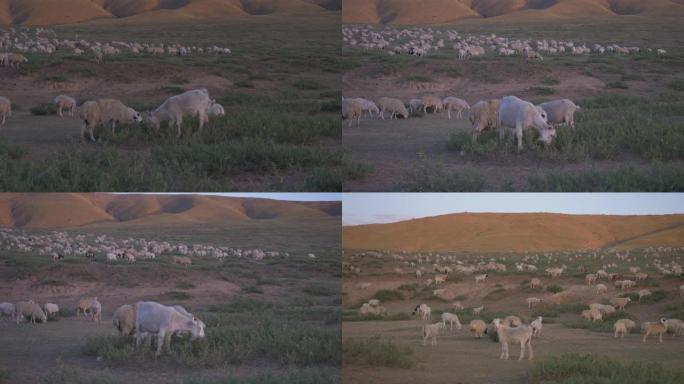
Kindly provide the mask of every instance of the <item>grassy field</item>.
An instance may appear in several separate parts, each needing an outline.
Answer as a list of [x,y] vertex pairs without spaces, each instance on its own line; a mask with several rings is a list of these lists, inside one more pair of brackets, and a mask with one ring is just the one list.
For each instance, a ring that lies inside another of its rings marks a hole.
[[472,105],[480,100],[512,95],[537,103],[560,98],[570,98],[583,108],[575,114],[576,128],[559,127],[557,138],[549,147],[539,143],[531,131],[526,134],[523,151],[519,153],[508,139],[500,146],[497,132],[486,132],[474,143],[471,137],[471,126],[467,118],[448,121],[446,114],[425,116],[416,113],[407,120],[389,121],[365,118],[359,128],[343,129],[344,154],[367,166],[369,171],[355,179],[347,179],[343,189],[350,191],[566,191],[684,191],[684,151],[684,98],[682,76],[681,25],[670,19],[634,18],[591,25],[586,22],[563,22],[552,26],[542,22],[533,22],[524,26],[472,21],[434,28],[454,29],[463,34],[495,34],[506,37],[532,39],[564,39],[584,43],[621,44],[648,47],[665,47],[669,54],[661,57],[646,53],[638,55],[547,56],[543,62],[529,62],[519,57],[499,57],[489,53],[482,58],[460,61],[448,43],[444,49],[419,58],[402,55],[391,56],[381,50],[361,50],[345,46],[343,55],[348,67],[343,78],[343,95],[350,97],[377,98],[390,95],[406,101],[427,94],[462,97]]
[[[337,115],[340,109],[339,75],[343,68],[339,58],[339,21],[331,14],[300,23],[294,18],[267,16],[254,20],[201,24],[146,25],[106,21],[56,28],[59,38],[80,38],[97,41],[129,41],[229,46],[233,54],[220,56],[208,55],[177,57],[123,54],[109,57],[102,66],[87,58],[60,52],[52,56],[28,54],[30,62],[19,70],[3,69],[0,73],[3,95],[13,99],[14,115],[0,131],[1,190],[24,191],[192,191],[246,190],[340,191],[344,174],[354,165],[343,161],[340,140],[341,131]],[[212,98],[226,107],[226,117],[213,120],[199,133],[196,119],[184,121],[182,138],[177,140],[173,129],[164,127],[158,132],[148,126],[123,126],[114,136],[107,128],[96,131],[97,143],[82,143],[79,138],[80,119],[56,118],[49,105],[56,94],[64,93],[74,95],[80,103],[88,99],[114,97],[140,111],[151,110],[172,94],[203,87],[208,88]]]
[[[180,226],[158,227],[93,226],[69,231],[69,236],[106,234],[122,241],[132,238],[247,248],[254,247],[289,252],[289,257],[269,258],[259,261],[231,258],[194,257],[192,266],[173,265],[170,254],[151,260],[140,260],[134,264],[108,264],[100,254],[93,263],[83,257],[68,256],[59,263],[52,262],[48,256],[29,252],[7,251],[0,262],[0,298],[10,302],[32,298],[40,303],[54,302],[60,305],[60,315],[45,324],[16,324],[6,319],[0,319],[0,339],[7,346],[0,355],[0,375],[3,383],[115,383],[134,382],[198,384],[241,383],[338,383],[341,358],[339,279],[339,221],[334,218],[272,224],[262,220],[260,225],[233,225],[221,227]],[[140,300],[153,300],[168,305],[180,303],[206,324],[206,338],[194,341],[174,336],[171,352],[156,358],[148,346],[134,351],[132,337],[118,335],[111,323],[111,315],[118,306]],[[96,295],[103,305],[103,322],[99,325],[74,314],[78,298]],[[315,253],[317,258],[311,261],[307,253]]]

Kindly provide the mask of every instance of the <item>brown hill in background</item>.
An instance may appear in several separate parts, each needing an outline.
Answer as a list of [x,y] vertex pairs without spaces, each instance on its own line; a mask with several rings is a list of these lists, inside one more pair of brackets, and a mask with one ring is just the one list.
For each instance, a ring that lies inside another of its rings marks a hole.
[[343,248],[352,249],[368,249],[402,251],[470,251],[474,252],[545,251],[568,249],[590,249],[614,246],[618,247],[675,246],[684,246],[684,215],[634,216],[570,215],[544,213],[505,214],[501,213],[463,213],[417,219],[394,223],[343,227]]
[[419,1],[409,0],[342,0],[343,22],[348,23],[392,24],[431,24],[452,22],[464,19],[481,18],[492,18],[507,21],[526,20],[532,18],[539,19],[572,18],[576,19],[583,18],[610,17],[625,15],[684,15],[684,1],[680,0],[423,0]]
[[124,19],[133,18],[133,21],[142,22],[154,20],[203,19],[201,18],[222,19],[234,17],[246,17],[252,15],[289,14],[316,14],[341,10],[341,0],[58,0],[0,0],[0,24],[50,25],[71,24],[100,19]]
[[340,202],[297,202],[263,199],[194,195],[128,195],[106,194],[71,194],[53,193],[51,194],[0,194],[0,226],[30,229],[51,229],[80,227],[100,223],[113,223],[121,225],[136,225],[219,224],[234,221],[279,220],[286,221],[341,216]]

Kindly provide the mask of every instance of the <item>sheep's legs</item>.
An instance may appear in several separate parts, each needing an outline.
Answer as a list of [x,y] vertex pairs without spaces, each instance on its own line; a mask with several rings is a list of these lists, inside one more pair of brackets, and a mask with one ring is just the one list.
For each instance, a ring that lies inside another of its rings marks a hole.
[[533,351],[532,344],[532,340],[530,337],[530,340],[528,342],[528,360],[532,360],[533,358]]
[[518,152],[522,150],[523,128],[521,123],[517,123],[516,126],[516,135],[518,148]]

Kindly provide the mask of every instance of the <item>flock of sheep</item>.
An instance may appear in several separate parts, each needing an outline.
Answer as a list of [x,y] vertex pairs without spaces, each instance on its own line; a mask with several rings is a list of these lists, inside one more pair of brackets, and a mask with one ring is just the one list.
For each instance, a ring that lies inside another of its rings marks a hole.
[[[467,291],[477,292],[476,288],[490,278],[490,273],[502,274],[515,267],[514,273],[535,274],[544,272],[552,282],[557,283],[564,273],[585,274],[583,286],[573,286],[556,293],[547,293],[544,297],[530,296],[525,299],[526,307],[531,310],[546,301],[550,306],[580,302],[588,307],[577,315],[591,322],[603,321],[604,317],[623,310],[634,301],[627,296],[638,295],[638,303],[654,293],[643,286],[648,284],[647,280],[666,276],[683,277],[682,248],[651,248],[643,249],[640,254],[614,250],[604,251],[587,250],[575,253],[561,252],[538,254],[526,254],[519,260],[512,260],[507,256],[477,256],[466,258],[461,256],[426,253],[391,252],[369,251],[351,254],[343,264],[343,271],[352,275],[361,275],[363,261],[371,257],[383,261],[383,269],[393,264],[392,275],[415,276],[419,285],[432,290],[432,296],[442,301],[449,301],[447,286],[450,276],[472,276],[472,285]],[[468,328],[478,339],[487,334],[497,338],[501,344],[501,359],[508,359],[508,345],[518,343],[521,347],[520,360],[528,350],[528,358],[533,359],[532,340],[541,335],[544,317],[538,316],[526,325],[519,316],[511,315],[501,319],[495,319],[489,324],[480,319],[472,319]],[[423,344],[430,340],[432,345],[436,345],[439,334],[449,327],[453,332],[454,324],[459,331],[462,327],[458,314],[441,310],[441,322],[430,323],[433,310],[427,303],[421,303],[413,307],[412,314],[420,319]],[[681,335],[684,341],[684,320],[675,318],[660,317],[655,321],[646,321],[641,324],[644,343],[650,335],[657,336],[662,344],[664,334]],[[370,299],[359,308],[360,315],[386,316],[388,312],[378,299]],[[628,318],[614,320],[613,329],[615,338],[624,338],[638,323]],[[542,277],[534,277],[525,284],[527,288],[543,292]],[[475,300],[476,306],[471,307],[471,314],[477,317],[481,316],[485,306]],[[354,288],[362,291],[370,289],[374,283],[366,281],[357,283]],[[466,310],[461,301],[454,301],[453,308],[456,312]],[[590,274],[583,261],[601,266]],[[680,285],[678,295],[684,299],[684,285]],[[572,269],[564,263],[579,262],[578,266]],[[578,291],[592,299],[581,299]],[[614,287],[614,292],[610,293],[610,286]]]
[[565,54],[578,55],[600,55],[612,53],[624,55],[645,53],[663,56],[668,54],[666,50],[659,48],[642,48],[633,46],[627,47],[613,43],[603,44],[596,43],[592,44],[550,39],[535,40],[529,39],[515,39],[498,36],[496,34],[484,35],[462,34],[455,30],[451,29],[424,27],[402,28],[385,27],[381,29],[370,26],[344,26],[342,30],[344,44],[353,48],[384,51],[391,55],[398,55],[403,54],[421,56],[447,49],[449,44],[460,60],[481,56],[489,53],[501,56],[519,56],[529,59],[543,60],[543,55],[561,55]]
[[413,99],[408,102],[408,106],[402,101],[396,98],[382,97],[378,99],[378,103],[362,98],[343,98],[342,107],[342,118],[349,120],[349,128],[355,119],[360,127],[360,119],[367,112],[372,119],[374,114],[384,120],[385,113],[389,113],[391,119],[400,116],[406,119],[412,113],[421,112],[427,114],[429,110],[436,114],[446,110],[450,120],[452,111],[456,111],[456,118],[461,118],[464,111],[469,111],[469,118],[473,128],[473,140],[476,141],[479,135],[488,128],[498,128],[500,143],[508,130],[517,141],[518,149],[522,149],[522,140],[524,131],[530,128],[536,129],[540,136],[540,140],[547,144],[551,143],[556,134],[556,127],[562,125],[575,126],[574,114],[581,108],[569,99],[557,99],[537,105],[514,96],[507,96],[500,99],[481,100],[471,107],[466,101],[458,97],[450,96],[443,99],[435,95],[426,95],[419,99]]

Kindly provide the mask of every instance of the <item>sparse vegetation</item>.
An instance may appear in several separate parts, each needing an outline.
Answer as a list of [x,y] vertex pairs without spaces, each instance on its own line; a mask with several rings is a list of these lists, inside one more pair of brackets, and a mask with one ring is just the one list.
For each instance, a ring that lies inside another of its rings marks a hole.
[[394,368],[409,369],[414,366],[414,362],[412,358],[413,352],[411,347],[399,346],[390,341],[383,340],[379,338],[374,338],[370,339],[348,339],[343,342],[343,349],[344,363],[347,365],[362,365],[374,367],[389,367]]

